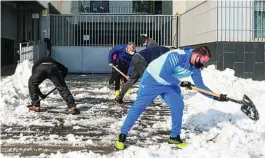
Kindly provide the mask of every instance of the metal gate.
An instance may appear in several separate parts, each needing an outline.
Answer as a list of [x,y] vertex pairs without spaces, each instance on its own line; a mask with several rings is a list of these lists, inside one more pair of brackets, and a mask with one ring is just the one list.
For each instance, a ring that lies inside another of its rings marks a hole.
[[115,46],[121,44],[125,44],[129,42],[135,42],[138,51],[144,48],[139,41],[139,37],[141,34],[145,34],[149,37],[153,38],[159,45],[170,46],[178,46],[177,34],[177,16],[163,15],[51,15],[50,23],[51,41],[53,46],[52,56],[63,63],[69,68],[69,72],[80,73],[107,73],[111,71],[108,65],[107,59],[109,50]]

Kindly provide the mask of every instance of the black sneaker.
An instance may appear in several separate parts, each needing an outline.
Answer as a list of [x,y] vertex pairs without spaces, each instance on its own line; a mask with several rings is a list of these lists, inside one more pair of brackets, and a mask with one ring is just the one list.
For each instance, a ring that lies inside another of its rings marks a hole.
[[123,99],[119,96],[118,95],[115,99],[115,101],[116,101],[120,104],[124,103],[123,102]]

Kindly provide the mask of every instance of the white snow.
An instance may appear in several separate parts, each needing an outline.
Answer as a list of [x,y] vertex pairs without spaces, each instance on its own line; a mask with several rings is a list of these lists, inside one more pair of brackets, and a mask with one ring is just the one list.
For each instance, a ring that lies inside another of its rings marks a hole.
[[[145,142],[149,146],[143,147],[131,145],[123,151],[115,151],[107,155],[97,154],[92,151],[87,152],[75,151],[67,153],[60,153],[59,151],[55,154],[42,154],[38,157],[52,157],[50,158],[65,157],[87,157],[92,158],[105,157],[146,157],[150,158],[171,157],[200,158],[228,158],[232,157],[249,158],[256,158],[265,157],[265,81],[254,81],[250,79],[243,79],[234,76],[234,71],[230,69],[222,71],[216,70],[214,66],[209,66],[202,71],[202,75],[205,83],[214,92],[227,94],[231,98],[241,100],[245,93],[254,103],[259,111],[260,117],[259,121],[251,121],[240,109],[240,105],[230,102],[219,102],[211,100],[196,92],[183,89],[182,96],[183,94],[186,109],[183,118],[183,127],[181,135],[190,144],[184,149],[178,150],[165,142],[155,145],[151,144],[158,139],[161,139],[160,135],[156,135]],[[28,91],[28,80],[31,74],[31,64],[27,61],[22,62],[24,63],[19,64],[14,75],[1,80],[0,121],[1,125],[15,125],[28,126],[32,125],[47,126],[53,126],[56,121],[52,122],[46,122],[40,118],[38,114],[29,111],[26,107],[30,102]],[[108,145],[112,145],[118,134],[126,114],[124,114],[119,120],[115,120],[110,116],[99,116],[91,120],[82,119],[78,120],[72,119],[76,116],[65,115],[63,126],[73,126],[73,129],[78,130],[85,126],[90,126],[98,124],[110,124],[111,129],[104,129],[111,133],[104,138],[103,144]],[[73,97],[80,99],[85,97],[89,97],[113,99],[115,97],[107,93],[114,93],[104,85],[93,90],[95,95],[88,95],[86,92],[86,87],[78,88],[83,90],[84,92]],[[159,121],[154,123],[152,127],[146,127],[144,130],[151,133],[158,129],[165,130],[170,129],[171,122],[169,116],[167,121]],[[93,144],[94,140],[82,140],[84,136],[79,136],[69,133],[66,137],[68,144]],[[97,107],[106,106],[100,102],[99,104],[78,104],[77,107],[92,108],[84,114],[89,115]],[[20,135],[18,140],[5,140],[4,143],[25,142],[30,142],[34,141],[31,137]],[[40,143],[48,143],[60,142],[58,135],[51,134],[48,141],[44,141],[42,137],[38,138]],[[40,85],[42,92],[46,93],[54,87],[48,80]],[[132,100],[136,98],[136,94],[126,95],[126,99]],[[58,94],[51,94],[50,98],[56,98],[60,96]],[[136,130],[132,129],[129,134],[139,134]],[[51,101],[44,101],[43,104],[51,104]],[[96,95],[102,91],[107,95]],[[8,155],[0,154],[0,157],[9,157]],[[160,108],[168,108],[166,104]],[[13,131],[9,127],[6,131]],[[137,135],[130,138],[137,139]],[[49,116],[44,113],[43,116]],[[187,80],[193,81],[189,78]]]

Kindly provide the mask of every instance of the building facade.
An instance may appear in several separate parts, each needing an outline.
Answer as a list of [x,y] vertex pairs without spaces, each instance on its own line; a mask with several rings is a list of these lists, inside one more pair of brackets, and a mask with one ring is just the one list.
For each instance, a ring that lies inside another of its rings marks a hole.
[[[129,40],[136,39],[138,34],[145,33],[152,37],[160,44],[173,44],[180,47],[196,47],[202,45],[207,45],[213,52],[213,57],[208,64],[214,64],[218,70],[222,70],[230,68],[235,70],[235,75],[239,77],[261,80],[265,78],[265,17],[265,2],[261,0],[231,1],[219,0],[214,1],[210,0],[200,0],[192,1],[188,0],[178,1],[140,1],[136,0],[118,1],[113,0],[97,1],[88,0],[68,1],[59,0],[57,1],[32,1],[28,2],[18,1],[1,1],[2,43],[2,66],[8,63],[17,61],[16,50],[18,43],[25,41],[33,41],[42,39],[47,37],[52,39],[54,46],[102,46],[108,45],[112,46],[116,43],[125,43]],[[97,38],[93,39],[96,34],[104,38],[103,42]],[[108,15],[107,21],[103,22]],[[55,16],[60,14],[64,16]],[[172,16],[177,15],[177,18]]]
[[195,47],[202,45],[207,45],[214,53],[210,63],[208,64],[214,64],[218,70],[223,70],[227,68],[234,69],[237,77],[250,78],[258,80],[265,80],[265,61],[264,57],[265,49],[265,1],[250,0],[246,1],[206,1],[198,2],[196,5],[186,6],[186,11],[179,16],[179,36],[179,46],[184,47],[188,46]]

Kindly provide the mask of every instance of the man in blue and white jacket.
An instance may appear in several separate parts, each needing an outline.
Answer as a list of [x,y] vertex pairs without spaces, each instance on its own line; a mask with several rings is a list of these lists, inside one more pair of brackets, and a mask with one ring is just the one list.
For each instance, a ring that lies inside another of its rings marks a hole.
[[[183,50],[172,50],[161,56],[150,63],[144,73],[141,80],[138,93],[136,100],[132,105],[128,112],[126,119],[121,129],[121,133],[119,136],[119,140],[115,142],[116,149],[124,150],[124,143],[126,139],[127,134],[134,124],[138,118],[148,105],[159,95],[160,95],[169,107],[171,112],[172,125],[171,129],[171,133],[169,141],[170,144],[176,144],[180,148],[184,148],[187,144],[180,139],[180,134],[182,123],[182,118],[183,114],[184,104],[183,100],[181,96],[181,91],[180,87],[185,87],[190,89],[193,84],[187,81],[181,81],[178,79],[191,76],[194,82],[195,86],[210,91],[210,89],[204,85],[201,75],[200,67],[201,69],[210,58],[211,54],[210,50],[206,46],[202,46],[194,50],[194,49],[187,48]],[[227,101],[226,96],[227,95],[221,94],[219,98],[204,94],[206,96],[213,99],[221,101]]]

